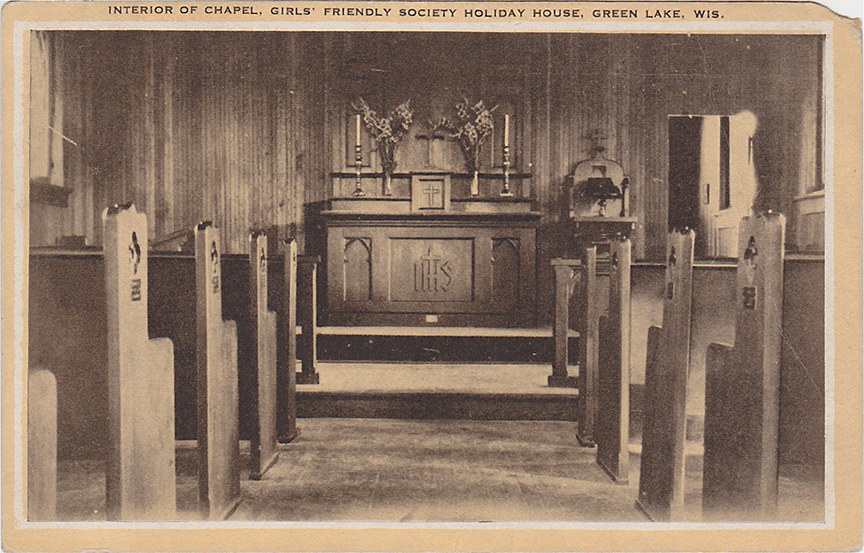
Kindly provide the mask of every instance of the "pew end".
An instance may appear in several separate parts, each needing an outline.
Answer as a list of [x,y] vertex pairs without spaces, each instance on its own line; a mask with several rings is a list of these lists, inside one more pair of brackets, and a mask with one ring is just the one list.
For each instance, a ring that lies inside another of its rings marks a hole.
[[249,277],[249,326],[247,330],[252,346],[249,350],[249,369],[247,377],[251,388],[250,393],[254,406],[251,410],[252,424],[250,467],[250,479],[259,481],[278,459],[277,396],[277,314],[268,309],[268,275],[267,236],[257,231],[250,234]]
[[262,342],[263,358],[260,362],[259,369],[258,392],[259,398],[257,407],[259,428],[252,441],[252,469],[250,473],[250,480],[260,480],[263,476],[279,459],[277,428],[276,380],[277,348],[276,340],[277,316],[274,311],[267,311],[264,316],[259,338]]
[[554,349],[555,348],[552,374],[547,377],[547,386],[554,387],[578,388],[577,376],[569,375],[569,339],[571,302],[574,295],[574,290],[581,280],[581,260],[555,258],[551,262],[555,275],[555,309],[553,323]]
[[55,376],[51,371],[43,369],[29,370],[27,384],[27,429],[28,459],[27,470],[27,520],[32,521],[51,521],[57,519],[57,384]]
[[[598,388],[597,392],[599,405],[595,429],[595,440],[597,444],[597,453],[596,462],[615,483],[625,485],[629,484],[629,411],[627,407],[629,401],[623,391],[629,388],[629,383],[624,380],[620,371],[614,369],[622,364],[620,344],[601,339],[598,347],[599,361]],[[619,323],[612,317],[602,315],[599,319],[599,337],[614,335],[619,329]]]
[[138,212],[133,204],[112,206],[103,212],[103,226],[108,333],[107,337],[108,413],[110,445],[106,470],[106,512],[109,520],[173,520],[176,516],[176,501],[174,391],[174,344],[169,338],[148,339],[148,282],[147,219],[145,214]]
[[781,360],[785,218],[779,213],[744,217],[739,226],[735,302],[735,340],[733,346],[712,343],[706,353],[706,391],[703,478],[703,518],[707,520],[774,520],[777,515]]
[[687,514],[685,507],[687,418],[686,412],[690,366],[694,245],[695,232],[687,230],[671,232],[667,238],[663,293],[663,326],[650,326],[648,330],[645,372],[645,387],[639,489],[636,507],[652,521],[683,520]]

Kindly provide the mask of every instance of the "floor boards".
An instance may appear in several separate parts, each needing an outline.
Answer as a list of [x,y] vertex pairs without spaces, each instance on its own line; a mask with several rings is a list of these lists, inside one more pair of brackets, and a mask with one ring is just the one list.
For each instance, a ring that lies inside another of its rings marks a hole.
[[[578,447],[573,436],[573,423],[550,421],[414,421],[379,419],[300,419],[301,436],[282,448],[279,461],[260,482],[248,481],[248,469],[243,472],[243,501],[231,520],[284,521],[366,520],[377,521],[645,521],[634,507],[638,486],[639,442],[631,444],[631,484],[622,487],[609,481],[594,461],[595,449]],[[62,520],[105,520],[105,466],[99,461],[61,461],[58,482],[58,512]],[[819,521],[823,511],[821,473],[811,467],[781,466],[778,518],[785,521]],[[197,519],[195,500],[197,493],[194,442],[179,442],[177,452],[178,520]],[[701,458],[698,454],[688,459],[687,498],[694,509],[692,520],[698,520],[698,504],[701,485]],[[248,461],[248,441],[242,447],[244,461]]]
[[[611,482],[595,462],[596,449],[578,447],[573,421],[410,420],[339,418],[299,418],[300,437],[281,447],[280,460],[259,482],[248,481],[248,468],[242,474],[243,500],[231,520],[286,521],[364,520],[387,521],[645,521],[634,505],[638,488],[641,426],[638,420],[631,421],[631,457],[630,484],[624,487]],[[321,385],[298,386],[298,392],[312,394],[348,391],[375,393],[414,393],[523,394],[532,401],[557,396],[575,399],[576,390],[546,387],[549,364],[347,363],[319,363]],[[62,520],[105,520],[105,479],[103,462],[91,461],[59,461],[58,512]],[[789,521],[819,521],[823,515],[822,475],[818,468],[781,466],[778,519]],[[195,441],[178,442],[176,463],[178,519],[197,519],[197,474]],[[694,432],[695,440],[688,439],[687,499],[692,509],[690,520],[698,520],[701,500],[701,432]],[[240,442],[244,468],[248,466],[249,442]]]

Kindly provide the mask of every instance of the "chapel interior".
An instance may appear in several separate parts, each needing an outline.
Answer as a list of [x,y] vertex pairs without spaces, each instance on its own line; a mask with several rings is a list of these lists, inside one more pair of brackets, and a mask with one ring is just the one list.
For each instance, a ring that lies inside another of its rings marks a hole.
[[[146,236],[135,235],[147,258],[149,288],[143,339],[172,338],[170,458],[176,479],[174,519],[195,519],[201,516],[202,379],[196,376],[196,238],[210,228],[218,230],[223,319],[237,321],[233,404],[238,483],[226,516],[233,520],[571,521],[720,520],[822,521],[826,499],[824,35],[814,34],[613,33],[88,31],[33,31],[29,37],[29,366],[53,375],[55,476],[52,517],[61,520],[110,520],[125,480],[108,469],[124,455],[112,418],[118,393],[111,362],[109,245],[119,239],[106,229],[124,208],[146,216]],[[767,298],[776,317],[776,346],[765,346],[756,391],[716,387],[717,343],[729,344],[734,359],[748,359],[740,320]],[[267,325],[246,321],[255,300],[269,304],[277,334],[300,325],[289,361],[283,361],[281,336],[272,348],[273,381],[251,374],[249,332]],[[672,344],[686,356],[680,388],[654,388],[651,365],[676,356],[653,342],[651,327],[677,328],[669,314],[684,285],[688,291],[684,343]],[[675,474],[648,486],[644,463],[666,398],[676,405]],[[382,117],[405,105],[411,114],[390,161],[362,113],[362,102]],[[492,127],[472,161],[453,131],[461,104],[470,117],[487,109]],[[754,464],[726,471],[749,476],[707,496],[709,465],[728,448]],[[738,233],[744,217],[779,228],[777,248]],[[262,420],[278,430],[273,465],[260,464]],[[776,257],[775,280],[739,285],[757,259],[757,282]],[[762,436],[751,449],[730,439],[728,427]],[[263,416],[262,386],[274,389],[273,421]],[[250,273],[264,280],[262,301],[247,289]],[[693,231],[689,261],[680,245],[681,228]],[[758,492],[757,510],[728,499]],[[674,264],[691,274],[673,293]],[[734,413],[753,412],[760,424],[736,423]],[[653,511],[653,492],[674,489]],[[591,355],[597,359],[596,380],[586,368]]]

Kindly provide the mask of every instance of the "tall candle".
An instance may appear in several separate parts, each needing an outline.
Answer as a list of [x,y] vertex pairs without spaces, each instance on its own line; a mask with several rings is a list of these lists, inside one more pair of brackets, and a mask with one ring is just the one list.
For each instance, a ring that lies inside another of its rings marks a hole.
[[504,141],[503,145],[506,147],[509,147],[509,136],[510,118],[509,114],[504,114],[504,130],[503,137]]
[[355,145],[360,147],[361,143],[361,139],[360,135],[361,129],[361,115],[357,113],[356,118],[356,129],[355,134],[356,138]]

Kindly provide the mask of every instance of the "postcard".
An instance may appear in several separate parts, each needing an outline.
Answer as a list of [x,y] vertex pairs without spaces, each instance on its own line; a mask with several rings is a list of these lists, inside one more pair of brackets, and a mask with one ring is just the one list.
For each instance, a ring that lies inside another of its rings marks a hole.
[[862,547],[862,66],[861,23],[812,2],[570,2],[106,1],[10,2],[3,7],[2,318],[2,545],[10,551],[839,551]]

